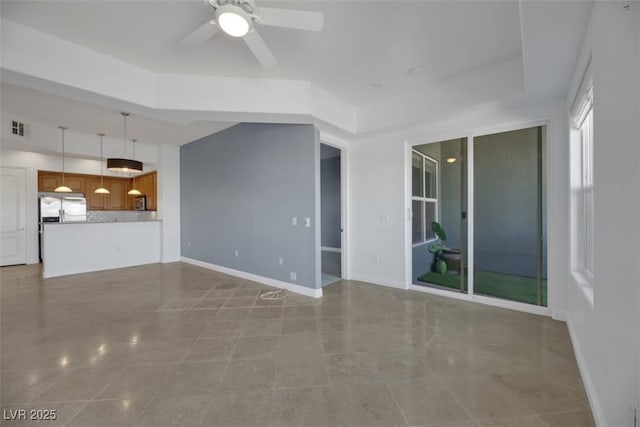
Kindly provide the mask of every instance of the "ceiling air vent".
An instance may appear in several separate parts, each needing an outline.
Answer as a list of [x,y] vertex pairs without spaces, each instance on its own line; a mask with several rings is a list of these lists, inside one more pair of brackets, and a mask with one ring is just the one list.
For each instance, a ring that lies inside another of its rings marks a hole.
[[24,137],[25,130],[25,126],[24,123],[16,121],[12,121],[12,125],[11,130],[12,128],[12,134],[15,135],[19,136]]

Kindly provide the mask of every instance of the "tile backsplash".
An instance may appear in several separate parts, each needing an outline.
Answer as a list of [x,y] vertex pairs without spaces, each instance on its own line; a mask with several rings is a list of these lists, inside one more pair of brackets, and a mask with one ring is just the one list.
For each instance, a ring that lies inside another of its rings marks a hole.
[[87,222],[113,222],[124,221],[122,222],[131,221],[142,221],[157,220],[157,211],[115,211],[95,210],[91,210],[87,212]]

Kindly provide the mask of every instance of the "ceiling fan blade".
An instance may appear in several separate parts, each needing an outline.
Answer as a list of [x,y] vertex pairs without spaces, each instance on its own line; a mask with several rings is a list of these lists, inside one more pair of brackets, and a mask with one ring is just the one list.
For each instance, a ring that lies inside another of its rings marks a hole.
[[215,20],[213,19],[208,21],[187,36],[178,43],[179,46],[184,47],[191,48],[200,45],[214,36],[219,32],[219,28]]
[[254,28],[242,38],[264,68],[271,68],[275,66],[277,62],[270,50],[262,38]]
[[272,8],[259,8],[260,23],[266,25],[282,27],[305,30],[316,31],[321,31],[324,24],[324,15],[319,12]]

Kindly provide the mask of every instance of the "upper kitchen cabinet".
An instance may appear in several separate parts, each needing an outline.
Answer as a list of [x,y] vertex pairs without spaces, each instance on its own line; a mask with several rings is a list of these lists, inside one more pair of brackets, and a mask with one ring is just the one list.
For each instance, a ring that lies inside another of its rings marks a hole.
[[[62,173],[49,171],[38,171],[38,190],[45,192],[53,192],[58,186],[62,185]],[[68,186],[73,192],[84,193],[85,191],[85,180],[82,175],[65,173],[64,181],[64,185]]]
[[[146,210],[150,210],[154,211],[157,210],[157,171],[153,171],[142,175],[137,176],[135,179],[135,186],[146,198]],[[134,198],[134,197],[130,197],[130,203],[132,207]]]
[[[65,185],[69,186],[73,192],[84,193],[86,198],[88,210],[133,210],[135,197],[127,194],[133,185],[133,179],[107,176],[104,177],[104,187],[109,190],[111,194],[95,194],[94,191],[101,186],[101,179],[99,175],[65,174]],[[157,172],[154,171],[135,177],[135,186],[146,198],[146,210],[157,211]],[[61,172],[45,171],[38,171],[38,192],[53,192],[62,182],[62,176]]]
[[51,173],[43,171],[39,171],[38,176],[38,190],[42,192],[53,192],[60,184],[61,178],[61,174],[56,173],[52,172]]
[[[97,177],[91,177],[86,179],[85,184],[86,192],[87,210],[106,210],[106,199],[107,195],[103,194],[97,194],[93,192],[102,186],[101,178]],[[104,185],[108,184],[105,180]]]
[[129,179],[105,177],[105,186],[110,192],[110,194],[106,195],[106,210],[125,210],[130,209],[127,194],[130,188],[130,183]]

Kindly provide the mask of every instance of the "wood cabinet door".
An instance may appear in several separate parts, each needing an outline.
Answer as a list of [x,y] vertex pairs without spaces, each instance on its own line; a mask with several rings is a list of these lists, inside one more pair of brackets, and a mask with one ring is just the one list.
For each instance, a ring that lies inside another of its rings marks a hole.
[[146,197],[147,193],[146,175],[143,176],[137,177],[135,179],[135,188],[137,189]]
[[[135,186],[146,198],[146,210],[157,210],[157,201],[156,178],[156,172],[152,172],[140,176],[135,178]],[[133,186],[133,179],[132,184]]]
[[[93,192],[101,186],[101,178],[87,178],[85,182],[86,192],[87,210],[102,210],[106,208],[106,198],[110,195],[100,194],[96,194]],[[107,189],[109,189],[107,180],[104,184]]]
[[150,176],[149,190],[149,194],[147,197],[147,209],[155,211],[157,210],[157,173],[153,172]]
[[60,184],[61,174],[53,173],[39,173],[38,182],[38,191],[45,192],[53,192]]
[[69,174],[65,174],[64,180],[63,184],[67,186],[74,192],[85,193],[85,178],[82,176]]
[[128,179],[110,178],[105,180],[105,183],[110,191],[110,194],[106,196],[106,209],[111,210],[127,210],[127,193],[129,189]]

